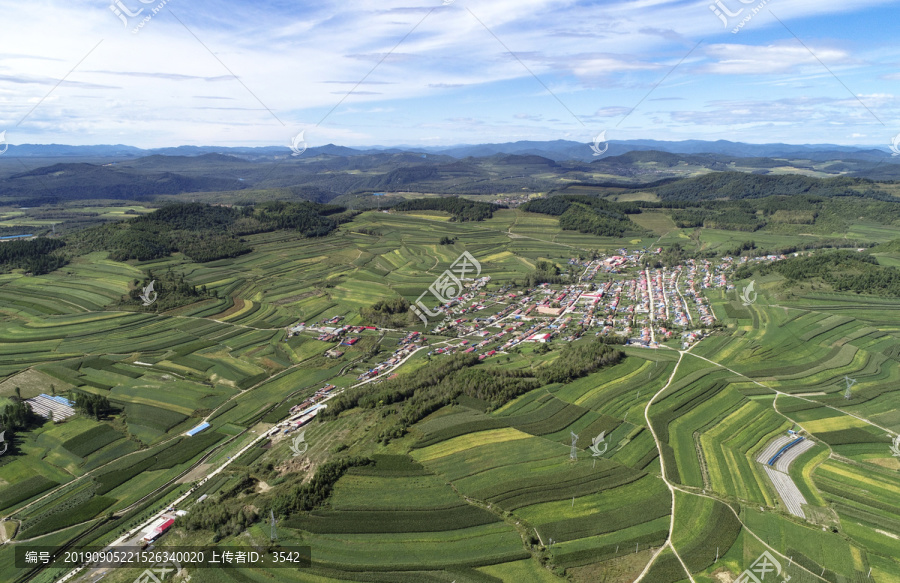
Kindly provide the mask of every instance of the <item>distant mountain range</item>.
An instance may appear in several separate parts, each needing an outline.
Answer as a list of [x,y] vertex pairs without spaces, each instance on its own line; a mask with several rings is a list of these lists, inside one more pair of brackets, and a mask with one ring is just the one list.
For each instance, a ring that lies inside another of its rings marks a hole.
[[[760,157],[798,159],[816,161],[851,159],[865,161],[890,161],[892,152],[886,147],[861,147],[820,144],[797,145],[777,143],[769,144],[750,144],[723,140],[713,141],[694,140],[676,141],[641,140],[610,140],[603,156],[594,156],[589,144],[568,140],[524,141],[493,144],[461,145],[445,147],[420,147],[416,146],[351,148],[332,144],[308,148],[301,157],[324,155],[343,157],[363,156],[375,154],[416,154],[426,157],[437,155],[460,159],[508,154],[541,156],[558,162],[571,161],[589,162],[634,151],[658,151],[679,154],[715,154],[739,157]],[[197,156],[214,153],[226,154],[252,160],[284,158],[292,153],[287,146],[243,147],[191,146],[145,149],[124,145],[75,146],[52,144],[44,145],[10,145],[4,157],[51,158],[64,157],[126,159],[155,155],[170,156]]]
[[[90,199],[148,201],[158,197],[191,193],[235,193],[248,190],[267,191],[264,196],[351,204],[376,192],[421,192],[445,195],[492,195],[529,192],[548,192],[573,184],[638,187],[664,180],[685,179],[702,173],[731,171],[762,175],[790,173],[826,177],[868,178],[880,180],[900,180],[900,159],[876,148],[859,148],[831,145],[748,144],[724,141],[700,141],[666,142],[650,140],[611,141],[602,156],[595,156],[589,144],[561,140],[416,149],[380,148],[357,149],[333,145],[309,148],[296,157],[287,146],[229,148],[186,146],[146,150],[124,145],[100,146],[36,145],[11,146],[0,158],[0,205],[35,206]],[[264,195],[257,192],[245,200]]]

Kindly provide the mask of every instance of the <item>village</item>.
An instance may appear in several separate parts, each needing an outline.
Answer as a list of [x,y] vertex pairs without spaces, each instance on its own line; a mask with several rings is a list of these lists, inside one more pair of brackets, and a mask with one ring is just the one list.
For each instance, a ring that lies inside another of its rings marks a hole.
[[[734,285],[729,278],[735,267],[748,261],[775,261],[785,259],[785,255],[734,258],[724,257],[714,261],[690,259],[673,267],[648,268],[646,258],[662,250],[629,252],[621,248],[619,254],[590,260],[569,259],[570,284],[541,284],[523,291],[513,291],[509,285],[491,292],[483,290],[491,279],[487,276],[472,280],[461,295],[433,309],[445,317],[429,321],[431,329],[426,332],[414,330],[405,333],[389,357],[360,373],[356,379],[362,383],[394,377],[393,371],[420,349],[431,348],[426,355],[475,354],[481,361],[514,351],[526,343],[570,342],[591,333],[596,337],[614,337],[616,342],[646,348],[659,348],[661,342],[674,340],[681,349],[686,349],[706,335],[717,322],[704,291],[718,289],[732,292]],[[341,358],[345,349],[357,343],[362,334],[399,331],[367,325],[339,325],[345,316],[337,315],[308,326],[304,322],[288,329],[288,337],[301,333],[312,334],[317,340],[337,343],[323,354],[331,358]],[[316,401],[326,397],[333,388],[330,384],[306,402],[296,407],[288,426],[300,427],[318,412]]]

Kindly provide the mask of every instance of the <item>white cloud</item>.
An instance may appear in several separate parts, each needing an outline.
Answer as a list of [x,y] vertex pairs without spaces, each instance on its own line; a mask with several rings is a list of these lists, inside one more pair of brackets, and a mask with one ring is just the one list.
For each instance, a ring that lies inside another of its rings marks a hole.
[[718,44],[707,46],[704,51],[714,62],[699,68],[702,73],[733,75],[753,75],[793,73],[808,67],[822,70],[822,63],[827,63],[830,69],[843,64],[854,64],[855,60],[844,50],[833,48],[813,46],[808,49],[798,43],[789,41],[784,44],[761,46],[738,44]]

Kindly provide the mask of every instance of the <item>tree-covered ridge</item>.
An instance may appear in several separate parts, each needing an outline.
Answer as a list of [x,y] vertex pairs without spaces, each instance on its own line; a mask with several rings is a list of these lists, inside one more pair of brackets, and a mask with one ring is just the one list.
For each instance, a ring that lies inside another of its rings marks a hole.
[[130,220],[130,223],[138,225],[150,225],[159,226],[164,225],[173,230],[185,230],[194,231],[225,228],[231,226],[242,216],[251,213],[236,208],[195,203],[177,203],[164,206],[149,213]]
[[334,418],[344,411],[357,407],[369,408],[384,407],[397,403],[398,420],[396,426],[384,430],[378,437],[384,442],[403,435],[412,425],[463,395],[484,401],[492,408],[497,408],[518,396],[547,384],[568,382],[619,362],[625,354],[601,341],[567,345],[554,360],[533,370],[513,370],[489,366],[483,363],[473,354],[459,354],[427,364],[413,373],[400,376],[384,382],[376,387],[366,386],[348,389],[330,402],[328,408],[319,414],[322,419]]
[[64,247],[65,243],[61,240],[41,237],[30,240],[0,242],[0,267],[5,271],[12,269],[22,269],[35,275],[47,273],[65,265],[67,261],[64,256],[56,251]]
[[6,204],[18,206],[38,206],[48,204],[59,204],[67,201],[93,199],[138,200],[152,200],[160,195],[174,195],[191,192],[232,191],[246,189],[248,185],[235,178],[226,178],[211,171],[206,175],[185,175],[168,171],[141,171],[118,165],[82,163],[61,163],[38,168],[9,176],[0,185],[0,198]]
[[691,200],[669,199],[658,202],[638,202],[645,209],[671,209],[671,217],[678,228],[694,228],[698,227],[745,231],[756,231],[761,229],[776,230],[787,233],[814,232],[823,235],[845,231],[853,219],[866,219],[885,225],[900,225],[900,199],[881,200],[882,195],[876,198],[857,193],[852,196],[775,195],[762,198],[746,198],[735,200]]
[[559,195],[530,201],[520,207],[525,211],[558,216],[560,228],[603,236],[621,237],[627,232],[637,232],[642,230],[627,217],[626,213],[641,213],[640,209],[637,205],[611,202],[598,197],[583,195]]
[[447,197],[445,198],[436,198],[414,199],[402,202],[392,208],[399,211],[432,210],[448,212],[452,215],[450,220],[459,222],[470,221],[481,221],[492,217],[494,211],[502,207],[494,204],[472,201],[467,199],[455,197]]
[[309,511],[321,505],[330,495],[337,481],[352,467],[371,465],[375,463],[371,458],[357,456],[348,458],[340,458],[327,461],[317,468],[315,474],[309,482],[280,488],[267,505],[279,516],[283,516],[302,511]]
[[112,259],[122,261],[132,259],[143,261],[161,258],[175,252],[182,252],[194,261],[203,262],[235,257],[252,251],[239,236],[283,229],[297,231],[306,238],[324,236],[336,229],[343,217],[337,215],[345,211],[343,207],[305,202],[291,202],[271,201],[252,206],[236,208],[196,203],[179,203],[165,206],[145,215],[118,223],[104,225],[75,234],[70,238],[81,252],[108,250]]
[[783,195],[806,195],[823,197],[842,196],[866,196],[872,198],[888,198],[872,189],[874,183],[868,179],[844,177],[837,177],[820,179],[796,174],[771,176],[732,171],[711,173],[678,181],[661,186],[657,190],[657,194],[661,200],[705,200],[726,199],[735,200]]
[[764,275],[774,271],[786,278],[789,282],[812,281],[819,280],[831,286],[837,291],[848,291],[888,297],[900,297],[900,270],[891,266],[881,266],[875,257],[858,251],[839,250],[807,256],[791,258],[783,261],[744,266],[735,273],[735,279],[744,279],[756,273]]

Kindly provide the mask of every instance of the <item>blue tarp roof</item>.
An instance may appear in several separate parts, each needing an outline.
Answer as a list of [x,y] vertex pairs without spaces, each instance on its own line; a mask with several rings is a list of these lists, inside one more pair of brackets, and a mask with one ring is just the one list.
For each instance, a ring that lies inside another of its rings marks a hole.
[[61,404],[69,407],[73,407],[74,403],[63,397],[59,396],[54,396],[43,394],[41,396],[55,401]]
[[202,431],[210,426],[209,423],[204,422],[197,426],[185,433],[187,434],[185,435],[192,436]]

